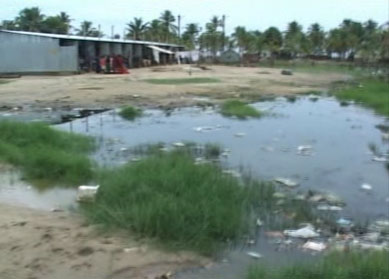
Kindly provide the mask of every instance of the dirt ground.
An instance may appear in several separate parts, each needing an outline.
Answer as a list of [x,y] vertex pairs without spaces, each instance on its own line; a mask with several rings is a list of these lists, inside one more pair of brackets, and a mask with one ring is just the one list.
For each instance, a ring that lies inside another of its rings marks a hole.
[[172,254],[155,249],[120,235],[106,235],[99,233],[96,228],[86,225],[79,216],[63,212],[46,212],[0,204],[0,279],[122,279],[126,278],[137,279],[147,279],[166,278],[162,276],[183,268],[200,264],[205,261],[188,253],[182,253]]
[[[209,66],[209,70],[203,70],[195,68],[190,69],[193,75],[189,76],[189,65],[133,69],[129,75],[115,75],[87,74],[67,76],[25,76],[21,78],[12,80],[8,83],[0,85],[0,106],[4,107],[27,106],[34,108],[65,108],[84,107],[88,108],[105,107],[110,108],[128,104],[150,107],[172,107],[196,104],[199,96],[206,96],[213,100],[234,97],[256,98],[262,95],[281,95],[303,93],[327,89],[332,82],[347,79],[347,76],[336,73],[323,73],[319,74],[305,73],[295,73],[291,76],[281,75],[281,69],[265,68],[256,68],[217,66]],[[183,78],[202,77],[220,79],[218,83],[189,84],[177,85],[160,85],[150,84],[144,80],[149,79]]]

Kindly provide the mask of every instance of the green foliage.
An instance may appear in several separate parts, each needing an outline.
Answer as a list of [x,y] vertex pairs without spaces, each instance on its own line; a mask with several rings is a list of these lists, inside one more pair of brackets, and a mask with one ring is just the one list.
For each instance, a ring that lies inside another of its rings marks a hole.
[[211,83],[215,83],[220,82],[220,80],[215,78],[179,78],[175,79],[146,79],[145,81],[152,84],[169,85],[173,85],[192,84]]
[[367,278],[382,279],[389,277],[389,254],[387,251],[377,252],[364,252],[356,251],[347,253],[341,252],[337,252],[327,255],[322,259],[317,262],[309,264],[297,264],[293,266],[280,268],[276,270],[272,270],[263,266],[254,266],[250,267],[246,279],[315,279],[319,278],[328,279],[365,279]]
[[261,117],[262,113],[254,108],[248,105],[241,101],[237,100],[228,100],[223,103],[221,107],[221,111],[222,115],[230,117],[233,116],[237,117],[241,119],[244,119],[248,117]]
[[130,38],[134,40],[140,40],[144,38],[144,36],[149,24],[147,22],[143,22],[143,20],[144,19],[135,17],[132,22],[128,23],[127,26],[127,32],[128,30],[127,38]]
[[[213,253],[227,242],[238,239],[248,228],[248,213],[252,205],[258,204],[264,200],[270,199],[272,192],[262,190],[270,186],[254,181],[241,185],[238,179],[223,173],[218,166],[211,164],[196,165],[189,154],[179,150],[153,155],[138,162],[126,165],[118,169],[102,171],[100,178],[100,189],[98,193],[96,203],[84,207],[84,212],[91,222],[103,224],[108,228],[119,228],[127,230],[140,236],[158,240],[167,247],[175,249],[188,249],[207,254]],[[260,196],[264,193],[269,194]]]
[[68,185],[87,182],[93,177],[92,165],[91,161],[87,158],[86,154],[94,149],[93,141],[89,138],[56,130],[42,123],[24,123],[5,121],[0,122],[0,160],[10,163],[21,168],[26,177],[32,180],[44,180]]
[[142,114],[142,110],[131,106],[126,106],[120,110],[119,115],[128,120],[133,120],[136,118],[141,116]]
[[354,101],[364,106],[374,109],[376,112],[385,116],[389,116],[389,95],[388,84],[387,82],[373,79],[365,79],[367,80],[362,80],[359,86],[353,85],[348,85],[337,90],[335,90],[335,95],[339,100],[344,101]]

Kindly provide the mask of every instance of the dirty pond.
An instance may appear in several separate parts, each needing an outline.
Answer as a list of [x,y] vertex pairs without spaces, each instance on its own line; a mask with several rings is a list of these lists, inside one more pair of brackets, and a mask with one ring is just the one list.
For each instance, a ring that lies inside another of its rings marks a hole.
[[[254,177],[264,180],[271,180],[282,177],[297,182],[299,186],[290,191],[305,193],[310,190],[333,193],[340,197],[347,205],[338,213],[338,217],[357,222],[365,222],[369,220],[388,219],[389,193],[388,172],[385,161],[388,157],[389,145],[384,133],[377,129],[377,125],[389,125],[388,119],[375,115],[372,111],[353,104],[344,107],[335,99],[331,97],[304,96],[291,101],[282,97],[278,99],[252,104],[266,115],[260,118],[243,120],[223,117],[216,108],[184,108],[166,111],[160,110],[146,110],[143,117],[132,121],[124,120],[118,115],[118,111],[107,111],[55,126],[59,129],[94,136],[100,147],[93,157],[101,165],[120,165],[132,160],[137,161],[140,155],[131,151],[135,147],[143,144],[164,143],[168,149],[189,142],[202,144],[219,143],[225,151],[221,156],[222,164],[238,175],[242,170]],[[247,251],[256,251],[264,255],[264,262],[279,261],[290,262],[293,258],[309,257],[300,251],[279,252],[263,237],[258,237],[254,247],[245,247],[234,250],[212,268],[185,272],[180,278],[216,278],[222,274],[226,278],[238,278],[254,260],[247,255]],[[1,177],[0,201],[20,203],[28,206],[45,209],[56,208],[71,208],[75,206],[75,190],[54,188],[45,190],[38,190],[17,179],[17,173],[11,171]]]

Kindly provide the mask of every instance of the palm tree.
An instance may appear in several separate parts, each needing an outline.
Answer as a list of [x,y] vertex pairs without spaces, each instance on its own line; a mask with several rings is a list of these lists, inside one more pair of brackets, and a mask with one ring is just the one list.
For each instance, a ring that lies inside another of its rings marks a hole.
[[235,32],[232,35],[239,50],[240,55],[242,58],[243,51],[248,49],[248,33],[245,28],[245,27],[238,26],[235,28]]
[[43,15],[38,7],[34,7],[30,8],[26,8],[20,11],[19,15],[16,19],[16,22],[18,26],[18,29],[25,31],[37,32],[41,31],[42,24],[44,17],[44,15]]
[[135,17],[132,22],[131,22],[127,24],[127,28],[128,32],[127,37],[131,38],[135,40],[141,40],[144,36],[148,26],[148,24],[147,22],[143,22],[143,20],[144,19]]
[[282,35],[278,28],[274,27],[270,27],[265,31],[263,35],[263,39],[264,45],[271,55],[271,59],[270,61],[273,66],[274,63],[275,55],[279,52],[283,42]]
[[294,57],[299,53],[301,52],[301,47],[303,35],[302,28],[301,24],[300,26],[296,21],[294,21],[290,23],[289,22],[287,30],[285,33],[285,42],[284,40],[285,46],[285,50],[289,52],[290,53],[292,57]]
[[70,30],[71,27],[70,22],[71,24],[71,19],[69,15],[65,12],[60,12],[60,14],[58,16],[63,24],[64,24],[65,27],[66,25],[66,34],[68,34]]
[[46,33],[63,34],[67,34],[68,30],[69,29],[67,24],[63,22],[59,16],[51,16],[49,17],[48,17],[42,22],[41,31],[42,32]]
[[194,49],[197,42],[197,37],[200,31],[198,24],[192,23],[191,24],[187,24],[186,29],[182,36],[182,40],[189,50],[190,49]]
[[89,21],[83,21],[81,24],[79,29],[76,29],[77,33],[77,35],[81,36],[96,37],[102,37],[103,35],[100,31],[93,27],[93,23]]
[[318,23],[314,23],[309,27],[308,34],[308,38],[312,46],[312,47],[314,54],[321,54],[323,50],[325,38],[325,34],[322,28]]
[[165,34],[165,38],[166,42],[168,42],[170,37],[171,37],[171,34],[175,34],[178,28],[177,26],[173,24],[176,20],[174,16],[171,11],[167,10],[165,10],[161,15],[159,19],[163,28]]
[[161,42],[163,37],[164,31],[163,33],[163,28],[159,20],[157,19],[154,20],[149,23],[147,30],[145,33],[145,36],[147,40]]

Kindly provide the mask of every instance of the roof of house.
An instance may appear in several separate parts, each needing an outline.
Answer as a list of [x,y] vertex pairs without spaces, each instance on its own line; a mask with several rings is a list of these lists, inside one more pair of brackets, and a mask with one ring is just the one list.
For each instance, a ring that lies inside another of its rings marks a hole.
[[75,40],[82,41],[106,42],[109,43],[117,43],[138,44],[153,45],[158,46],[181,47],[183,47],[175,44],[162,43],[158,42],[146,41],[133,40],[111,39],[94,37],[78,36],[74,35],[58,34],[40,33],[36,32],[18,31],[4,30],[0,30],[0,32],[3,32],[15,34],[31,36],[37,36],[50,38],[61,39]]

